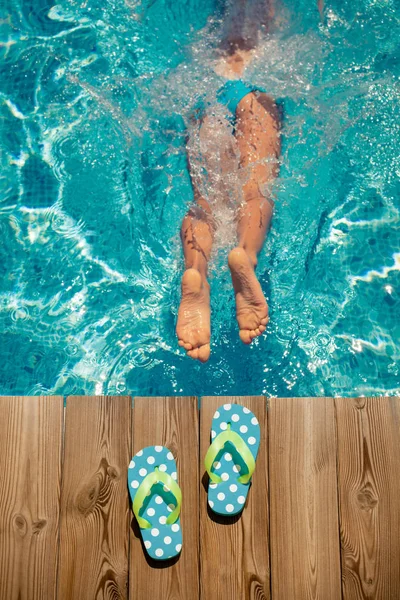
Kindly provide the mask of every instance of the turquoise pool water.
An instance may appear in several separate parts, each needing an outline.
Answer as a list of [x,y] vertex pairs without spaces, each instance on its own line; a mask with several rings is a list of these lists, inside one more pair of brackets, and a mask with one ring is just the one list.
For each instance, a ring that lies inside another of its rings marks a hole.
[[[1,180],[0,231],[0,394],[69,394],[88,393],[176,394],[359,395],[400,394],[400,187],[399,134],[400,16],[394,0],[334,0],[326,4],[322,23],[314,2],[286,0],[278,7],[275,31],[263,39],[246,78],[269,90],[284,106],[282,169],[276,188],[276,210],[272,229],[259,261],[259,275],[269,299],[271,320],[267,334],[246,348],[238,340],[230,280],[222,251],[216,252],[211,269],[213,354],[206,366],[190,361],[177,346],[174,334],[182,264],[178,227],[192,197],[185,156],[185,134],[191,111],[201,93],[211,98],[219,82],[210,65],[221,30],[222,3],[212,0],[108,0],[83,0],[54,5],[46,0],[4,0],[1,10],[0,114]],[[227,248],[235,241],[224,239]]]

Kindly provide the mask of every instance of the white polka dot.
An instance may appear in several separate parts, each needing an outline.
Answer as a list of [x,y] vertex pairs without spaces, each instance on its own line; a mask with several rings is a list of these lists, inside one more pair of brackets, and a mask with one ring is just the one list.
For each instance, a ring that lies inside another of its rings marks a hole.
[[177,544],[175,548],[176,551],[179,552],[181,551],[182,545],[183,544]]
[[163,556],[164,553],[162,549],[161,548],[157,548],[159,549],[156,549],[155,553],[157,557],[159,557]]
[[214,438],[216,437],[216,433],[213,429],[211,432],[211,437]]
[[161,464],[159,467],[159,470],[163,472],[166,472],[167,468],[165,464]]
[[159,534],[159,530],[157,528],[153,528],[152,530],[151,528],[151,534],[153,537],[157,537]]
[[245,414],[249,414],[250,412],[250,410],[248,408],[244,407],[243,406],[243,411]]
[[211,508],[215,507],[214,506],[214,502],[213,501],[209,501],[208,503]]
[[160,452],[162,452],[163,448],[163,447],[158,445],[156,446],[155,447],[155,451],[159,453]]
[[241,427],[240,425],[240,432],[242,433],[246,433],[248,431],[248,427],[246,425],[242,425]]
[[218,500],[223,501],[225,498],[225,494],[221,492],[217,495]]
[[141,457],[143,454],[143,450],[141,450],[137,452],[136,456]]
[[219,469],[221,467],[221,463],[217,461],[216,460],[213,464],[214,469]]
[[171,511],[175,510],[176,506],[177,505],[175,505],[171,503],[171,504],[168,505],[167,508],[169,512],[173,512]]
[[146,474],[147,476],[147,470],[143,468],[142,467],[139,471],[139,473],[143,478]]
[[238,491],[236,490],[238,489],[236,484],[231,484],[229,487],[230,491],[234,493],[234,492]]
[[174,532],[178,532],[180,528],[178,524],[176,523],[171,526],[171,530]]
[[236,463],[233,467],[233,471],[236,473],[239,473],[241,470],[241,466],[237,464]]
[[221,476],[222,481],[224,481],[224,482],[229,480],[229,474],[227,473],[222,473]]
[[258,425],[259,424],[257,419],[258,418],[254,417],[251,419],[251,423],[254,425]]
[[231,404],[225,404],[224,403],[223,408],[227,411],[231,410]]
[[218,484],[216,483],[210,483],[209,486],[211,489],[215,489],[216,488]]
[[135,463],[132,459],[129,465],[129,469],[133,469],[135,467]]
[[216,411],[214,415],[214,418],[218,419],[220,416],[220,412],[218,411]]
[[248,439],[248,443],[251,445],[254,445],[256,442],[256,438],[252,436],[251,435]]
[[171,453],[173,452],[168,452],[167,455],[168,460],[173,460],[174,458],[173,454]]
[[144,543],[144,544],[147,549],[151,548],[151,544],[152,545],[150,541],[146,540]]
[[152,508],[150,508],[147,510],[147,514],[150,516],[154,516],[155,512],[156,511]]
[[229,453],[225,453],[224,456],[225,460],[229,462],[232,460],[232,455]]
[[225,422],[221,422],[220,427],[221,430],[226,430],[227,428],[227,423]]
[[172,479],[174,479],[176,482],[177,478],[177,473],[175,472],[174,471],[171,475]]
[[243,496],[239,496],[237,499],[240,504],[244,504],[245,502],[245,497]]
[[164,543],[168,545],[169,544],[172,542],[172,538],[169,536],[165,536],[164,539]]
[[131,487],[135,489],[139,487],[139,482],[135,480],[134,479],[131,483]]
[[161,504],[163,503],[163,498],[161,496],[157,495],[155,499],[155,502],[160,505]]
[[239,415],[235,414],[233,414],[231,418],[233,420],[231,421],[238,422],[240,418]]
[[227,504],[225,508],[228,513],[233,512],[234,508],[233,504]]
[[165,516],[161,516],[159,519],[159,523],[163,525],[167,524],[166,523],[167,517]]
[[147,463],[150,464],[154,464],[155,462],[155,458],[153,456],[149,456],[147,459]]
[[170,490],[169,487],[168,487],[164,485],[163,487],[163,491],[167,493],[171,491]]

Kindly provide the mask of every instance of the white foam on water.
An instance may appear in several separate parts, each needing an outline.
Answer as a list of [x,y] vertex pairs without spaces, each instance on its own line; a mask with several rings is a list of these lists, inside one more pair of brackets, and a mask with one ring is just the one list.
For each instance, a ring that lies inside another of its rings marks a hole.
[[13,116],[16,118],[23,120],[27,119],[28,117],[23,114],[16,105],[10,99],[6,98],[5,103],[8,107]]

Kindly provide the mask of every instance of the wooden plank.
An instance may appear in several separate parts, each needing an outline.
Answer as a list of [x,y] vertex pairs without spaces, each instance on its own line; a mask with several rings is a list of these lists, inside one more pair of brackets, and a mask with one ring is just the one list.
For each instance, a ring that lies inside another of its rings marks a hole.
[[0,397],[0,598],[7,600],[30,600],[55,598],[56,588],[57,554],[60,501],[63,401],[62,397],[37,397]]
[[345,600],[367,599],[382,600],[400,598],[400,398],[395,398],[335,399],[338,429],[338,466],[340,501],[340,525],[342,549],[343,596]]
[[340,551],[338,516],[335,418],[333,400],[328,398],[281,398],[271,399],[269,411],[269,446],[272,590],[273,600],[307,599],[339,600],[341,596]]
[[[201,600],[208,600],[249,599],[265,600],[270,598],[268,535],[268,483],[267,460],[267,427],[266,400],[262,397],[204,397],[201,402],[200,447],[200,471],[202,478],[200,489],[200,524]],[[203,460],[210,443],[210,435],[212,419],[216,409],[224,403],[238,403],[248,407],[256,416],[259,421],[261,429],[261,442],[252,484],[245,507],[241,515],[229,518],[220,517],[208,509],[207,500],[208,478],[205,473]]]
[[182,491],[182,504],[181,519],[183,538],[183,546],[181,556],[174,560],[161,562],[148,559],[142,547],[141,538],[136,521],[133,518],[131,537],[130,568],[130,599],[138,600],[185,600],[198,598],[199,580],[198,582],[199,494],[198,463],[198,420],[197,399],[193,397],[134,398],[133,414],[133,439],[132,456],[143,447],[151,445],[162,445],[168,447],[174,455],[177,462],[178,474],[178,482]]
[[65,448],[61,508],[60,562],[58,580],[58,600],[114,599],[127,599],[128,569],[129,509],[126,479],[130,457],[131,429],[131,399],[127,397],[82,397],[68,397],[66,407]]

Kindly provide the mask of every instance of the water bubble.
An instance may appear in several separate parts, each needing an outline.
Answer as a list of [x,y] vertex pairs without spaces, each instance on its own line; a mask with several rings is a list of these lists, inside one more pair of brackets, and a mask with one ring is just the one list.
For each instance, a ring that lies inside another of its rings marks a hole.
[[66,349],[66,353],[71,356],[75,356],[78,353],[79,349],[78,345],[74,344],[67,344]]
[[26,307],[22,307],[16,309],[12,311],[11,316],[12,321],[16,323],[17,322],[22,322],[29,318],[29,312],[27,308]]
[[137,349],[130,354],[130,360],[132,363],[134,367],[149,368],[154,360],[142,349]]

